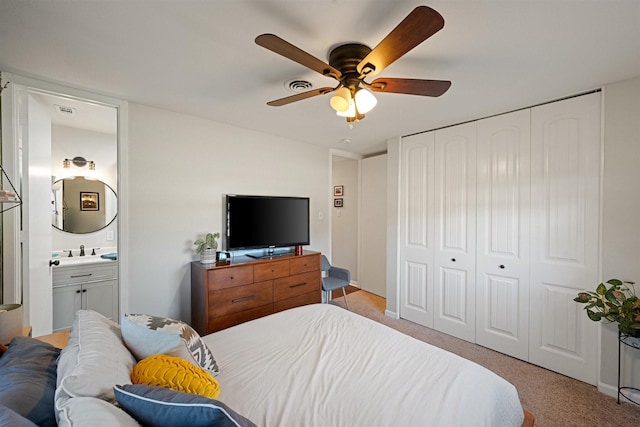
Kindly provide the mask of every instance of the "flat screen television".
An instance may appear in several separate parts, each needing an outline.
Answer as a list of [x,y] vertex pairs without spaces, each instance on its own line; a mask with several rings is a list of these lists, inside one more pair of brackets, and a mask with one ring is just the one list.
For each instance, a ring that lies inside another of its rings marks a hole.
[[310,217],[309,198],[297,197],[253,196],[239,195],[226,195],[226,246],[227,250],[270,248],[304,245],[310,245]]

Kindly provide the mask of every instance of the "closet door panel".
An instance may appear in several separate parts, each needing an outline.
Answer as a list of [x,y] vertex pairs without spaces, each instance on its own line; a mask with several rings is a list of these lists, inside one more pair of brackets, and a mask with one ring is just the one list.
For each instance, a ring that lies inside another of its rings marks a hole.
[[579,291],[592,288],[598,281],[599,184],[600,156],[600,94],[596,93],[537,107],[532,110],[532,188],[531,201],[532,217],[531,268],[531,314],[530,361],[536,364],[592,384],[596,384],[597,340],[597,326],[587,318],[581,305],[574,303],[573,299]]
[[434,250],[433,245],[434,221],[433,217],[434,189],[434,134],[430,132],[403,138],[401,145],[401,174],[400,245],[400,317],[433,328],[433,277],[434,273],[433,262]]
[[530,110],[523,110],[478,121],[477,192],[477,249],[476,340],[479,344],[524,360],[528,360],[529,316],[529,245],[530,149]]
[[435,136],[435,257],[436,279],[434,291],[435,310],[434,315],[434,328],[441,331],[475,343],[475,260],[476,230],[475,226],[476,144],[476,123],[473,122],[436,131]]

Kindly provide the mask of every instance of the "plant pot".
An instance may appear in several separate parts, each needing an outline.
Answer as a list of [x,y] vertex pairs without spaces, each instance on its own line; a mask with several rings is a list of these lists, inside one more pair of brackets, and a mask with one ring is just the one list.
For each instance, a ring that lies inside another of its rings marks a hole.
[[216,249],[205,249],[201,254],[201,258],[200,262],[203,264],[212,264],[216,262]]

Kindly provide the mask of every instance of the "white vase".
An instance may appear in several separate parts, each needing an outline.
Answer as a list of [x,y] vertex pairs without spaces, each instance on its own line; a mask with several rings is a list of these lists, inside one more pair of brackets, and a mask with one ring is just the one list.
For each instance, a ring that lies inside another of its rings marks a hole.
[[216,262],[216,249],[205,249],[201,254],[201,261],[199,261],[203,264],[212,264]]

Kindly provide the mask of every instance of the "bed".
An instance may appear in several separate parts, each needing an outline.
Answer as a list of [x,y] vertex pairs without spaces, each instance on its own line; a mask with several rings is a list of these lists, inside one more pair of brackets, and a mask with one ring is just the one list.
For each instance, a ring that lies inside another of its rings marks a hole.
[[316,304],[296,308],[259,319],[202,337],[216,357],[220,370],[218,378],[222,390],[219,399],[260,426],[514,426],[533,425],[532,415],[523,410],[515,387],[499,376],[472,362],[403,334],[369,319],[330,304]]

